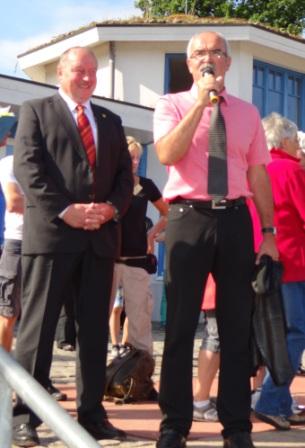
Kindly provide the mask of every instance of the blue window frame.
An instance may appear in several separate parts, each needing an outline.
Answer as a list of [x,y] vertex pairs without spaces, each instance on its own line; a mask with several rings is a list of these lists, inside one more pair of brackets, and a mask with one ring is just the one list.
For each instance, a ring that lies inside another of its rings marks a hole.
[[166,53],[165,56],[165,63],[164,86],[164,93],[174,93],[180,91],[188,90],[192,84],[192,77],[188,70],[186,62],[186,53]]
[[305,116],[300,112],[304,109],[305,103],[305,75],[301,73],[296,72],[259,61],[255,59],[253,69],[253,103],[259,108],[262,118],[272,112],[277,112],[285,116],[295,122],[300,129],[305,129]]

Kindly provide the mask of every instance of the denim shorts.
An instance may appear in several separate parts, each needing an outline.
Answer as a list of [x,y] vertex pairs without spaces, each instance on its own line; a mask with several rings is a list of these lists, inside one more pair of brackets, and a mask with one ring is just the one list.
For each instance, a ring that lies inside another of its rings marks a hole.
[[5,240],[0,261],[0,315],[6,317],[18,317],[20,310],[21,275],[21,240]]
[[216,353],[220,351],[220,345],[219,340],[218,329],[216,319],[215,310],[208,310],[204,312],[203,323],[203,336],[201,345],[200,349],[205,350]]

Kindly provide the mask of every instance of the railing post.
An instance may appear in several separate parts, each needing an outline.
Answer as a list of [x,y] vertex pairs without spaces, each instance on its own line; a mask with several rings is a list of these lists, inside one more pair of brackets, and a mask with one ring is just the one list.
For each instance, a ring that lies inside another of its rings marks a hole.
[[0,371],[0,444],[1,448],[11,448],[12,440],[12,391],[8,384],[4,378],[1,374],[1,369]]
[[[10,408],[10,418],[3,417],[3,426],[9,427],[11,432],[12,424],[10,420],[12,417],[12,403],[10,395],[6,389],[8,384],[26,404],[31,409],[39,416],[42,421],[46,423],[63,442],[70,448],[100,448],[100,446],[87,431],[86,431],[50,396],[42,386],[0,346],[0,376],[3,383],[8,383],[3,387],[4,395],[4,403],[2,400],[2,389],[1,396],[0,409],[3,409],[3,413]],[[1,448],[10,448],[12,445],[5,445],[2,441],[2,431],[0,434]],[[10,440],[11,435],[7,435],[7,441]]]

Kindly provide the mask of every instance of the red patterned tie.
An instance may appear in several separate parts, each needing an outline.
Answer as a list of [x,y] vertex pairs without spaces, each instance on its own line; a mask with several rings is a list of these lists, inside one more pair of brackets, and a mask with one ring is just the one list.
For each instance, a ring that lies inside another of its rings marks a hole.
[[91,126],[89,121],[85,113],[85,107],[82,105],[77,105],[76,109],[77,111],[77,123],[82,141],[84,146],[91,169],[94,171],[96,158],[96,149]]

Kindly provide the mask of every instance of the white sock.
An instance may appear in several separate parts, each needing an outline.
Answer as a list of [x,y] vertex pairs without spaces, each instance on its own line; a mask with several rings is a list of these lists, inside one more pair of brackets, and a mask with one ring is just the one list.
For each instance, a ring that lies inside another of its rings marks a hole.
[[202,408],[208,405],[210,401],[209,398],[208,400],[198,401],[194,401],[194,406],[198,408]]

